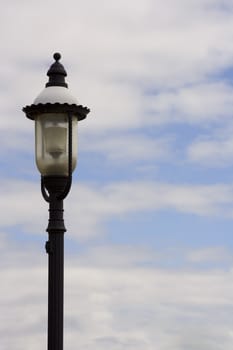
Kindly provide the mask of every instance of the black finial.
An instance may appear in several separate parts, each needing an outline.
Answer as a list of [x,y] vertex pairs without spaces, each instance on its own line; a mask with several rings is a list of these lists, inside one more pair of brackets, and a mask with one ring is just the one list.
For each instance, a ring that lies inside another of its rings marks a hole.
[[67,83],[65,82],[65,78],[67,75],[67,74],[63,66],[59,61],[61,58],[61,54],[59,53],[54,53],[53,57],[55,61],[51,66],[47,74],[49,76],[49,80],[47,84],[46,83],[46,87],[53,86],[57,86],[68,87]]
[[54,53],[53,58],[56,60],[54,61],[59,61],[61,58],[61,54],[59,53]]

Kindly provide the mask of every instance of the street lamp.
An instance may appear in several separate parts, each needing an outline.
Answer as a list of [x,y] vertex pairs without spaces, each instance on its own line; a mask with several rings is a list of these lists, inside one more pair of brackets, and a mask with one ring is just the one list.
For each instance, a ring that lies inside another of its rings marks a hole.
[[46,251],[48,254],[48,350],[63,350],[63,306],[64,272],[64,233],[66,231],[63,218],[63,201],[70,191],[72,180],[72,173],[75,168],[77,160],[77,131],[78,121],[84,120],[89,112],[88,108],[78,104],[78,101],[70,94],[65,78],[67,74],[63,66],[59,61],[62,57],[58,52],[53,55],[55,61],[51,66],[47,73],[49,80],[46,84],[44,89],[34,101],[32,105],[24,107],[23,110],[28,118],[35,121],[35,147],[36,163],[41,175],[41,191],[44,198],[49,204],[49,220],[47,229],[48,235],[48,240],[46,243]]

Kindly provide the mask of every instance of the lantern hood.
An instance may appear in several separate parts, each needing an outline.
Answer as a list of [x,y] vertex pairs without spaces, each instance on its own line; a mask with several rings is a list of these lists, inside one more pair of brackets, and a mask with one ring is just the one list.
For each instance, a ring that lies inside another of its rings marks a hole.
[[43,104],[50,103],[59,103],[63,104],[65,103],[78,105],[77,99],[69,93],[68,85],[65,81],[65,78],[67,75],[63,65],[58,61],[62,58],[60,53],[54,53],[53,57],[55,61],[48,70],[47,75],[49,77],[49,81],[47,82],[43,91],[38,95],[33,103],[37,105],[41,103]]
[[70,92],[68,88],[68,84],[64,81],[67,74],[63,66],[59,61],[61,58],[61,54],[56,52],[53,56],[55,62],[52,64],[47,73],[49,80],[46,84],[44,90],[37,96],[32,105],[24,107],[23,110],[28,118],[34,120],[37,115],[44,113],[70,113],[76,116],[78,120],[85,119],[90,110],[86,107],[79,105],[78,101]]
[[63,103],[79,105],[78,104],[78,100],[73,96],[71,94],[68,89],[63,87],[57,86],[52,86],[44,88],[42,91],[36,98],[33,103],[36,105],[41,104],[52,103],[50,104],[56,103],[65,104]]

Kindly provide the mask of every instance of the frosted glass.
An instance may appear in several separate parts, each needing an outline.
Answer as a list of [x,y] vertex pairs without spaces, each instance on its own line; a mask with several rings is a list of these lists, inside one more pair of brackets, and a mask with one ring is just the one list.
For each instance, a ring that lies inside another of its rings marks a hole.
[[[66,114],[58,114],[47,113],[38,116],[35,121],[36,159],[36,163],[39,170],[43,176],[57,175],[66,176],[68,175],[68,118]],[[74,170],[77,162],[77,118],[72,116],[72,170]]]
[[67,130],[65,127],[57,126],[51,126],[46,128],[45,129],[45,135],[44,135],[46,151],[47,152],[53,157],[56,158],[60,156],[64,153],[66,152],[67,136]]

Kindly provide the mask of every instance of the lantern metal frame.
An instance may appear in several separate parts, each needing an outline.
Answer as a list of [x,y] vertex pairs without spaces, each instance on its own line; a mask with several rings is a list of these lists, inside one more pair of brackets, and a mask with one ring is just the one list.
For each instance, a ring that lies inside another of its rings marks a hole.
[[[37,104],[39,105],[34,104],[24,107],[23,110],[28,118],[35,121],[36,116],[46,113],[63,113],[67,114],[68,120],[68,177],[63,176],[66,180],[66,186],[63,192],[59,197],[61,199],[65,199],[69,192],[71,187],[72,181],[72,118],[73,116],[77,117],[77,120],[80,121],[86,118],[86,116],[90,111],[88,108],[81,105],[70,104],[64,103],[63,104],[59,103],[51,103],[41,104]],[[50,201],[50,196],[46,192],[45,180],[45,176],[41,176],[41,191],[44,199],[48,202]],[[56,176],[52,176],[53,178]]]

